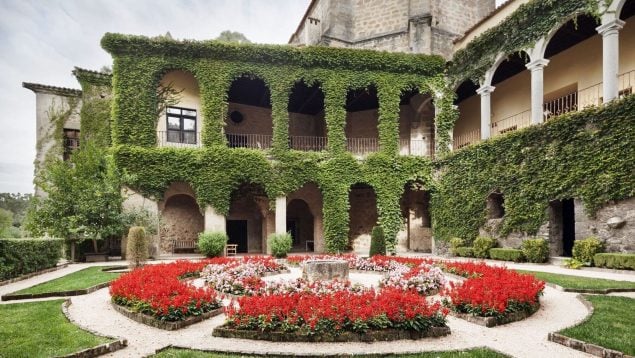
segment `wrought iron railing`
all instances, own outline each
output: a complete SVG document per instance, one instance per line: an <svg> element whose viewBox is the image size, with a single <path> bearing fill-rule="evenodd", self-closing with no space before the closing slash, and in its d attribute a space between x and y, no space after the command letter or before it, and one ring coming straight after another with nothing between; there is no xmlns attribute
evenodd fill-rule
<svg viewBox="0 0 635 358"><path fill-rule="evenodd" d="M577 111L578 107L578 92L573 92L563 96L543 103L543 114L545 121L555 116L570 112Z"/></svg>
<svg viewBox="0 0 635 358"><path fill-rule="evenodd" d="M347 138L347 150L352 153L358 155L364 155L375 152L379 151L379 142L378 138Z"/></svg>
<svg viewBox="0 0 635 358"><path fill-rule="evenodd" d="M633 71L626 72L618 76L618 80L619 98L621 98L633 94L633 88L635 85L635 70L631 70Z"/></svg>
<svg viewBox="0 0 635 358"><path fill-rule="evenodd" d="M267 149L271 148L272 144L272 135L256 134L231 134L227 133L229 134L225 134L227 139L228 145L231 148L244 148L263 149Z"/></svg>
<svg viewBox="0 0 635 358"><path fill-rule="evenodd" d="M505 118L492 123L491 125L492 131L491 135L494 136L514 131L529 126L531 122L530 117L530 109L522 112Z"/></svg>
<svg viewBox="0 0 635 358"><path fill-rule="evenodd" d="M467 146L473 144L478 143L481 139L481 134L480 129L478 129L455 135L453 139L453 149L456 150Z"/></svg>
<svg viewBox="0 0 635 358"><path fill-rule="evenodd" d="M201 137L201 132L192 132L170 131L157 131L157 145L160 147L175 147L194 148L202 146Z"/></svg>
<svg viewBox="0 0 635 358"><path fill-rule="evenodd" d="M289 136L289 148L302 151L323 151L327 149L328 142L327 137L307 136Z"/></svg>

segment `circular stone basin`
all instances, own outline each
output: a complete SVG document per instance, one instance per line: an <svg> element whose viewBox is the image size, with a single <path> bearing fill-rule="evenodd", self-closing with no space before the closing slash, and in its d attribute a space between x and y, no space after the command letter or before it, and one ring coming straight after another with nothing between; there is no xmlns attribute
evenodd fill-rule
<svg viewBox="0 0 635 358"><path fill-rule="evenodd" d="M322 280L332 280L336 279L345 280L349 279L349 271L348 262L344 260L315 260L313 261L308 261L304 263L302 277L310 282Z"/></svg>

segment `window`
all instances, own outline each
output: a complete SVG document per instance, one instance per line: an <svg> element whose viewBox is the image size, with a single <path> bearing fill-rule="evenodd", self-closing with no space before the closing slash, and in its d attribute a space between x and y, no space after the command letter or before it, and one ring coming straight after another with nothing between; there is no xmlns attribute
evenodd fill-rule
<svg viewBox="0 0 635 358"><path fill-rule="evenodd" d="M64 147L63 158L65 161L70 159L72 152L79 148L80 143L79 136L80 131L73 129L63 129L63 145Z"/></svg>
<svg viewBox="0 0 635 358"><path fill-rule="evenodd" d="M197 110L177 107L167 107L167 121L166 125L167 131L167 142L190 144L197 144L196 114L197 115L196 111Z"/></svg>

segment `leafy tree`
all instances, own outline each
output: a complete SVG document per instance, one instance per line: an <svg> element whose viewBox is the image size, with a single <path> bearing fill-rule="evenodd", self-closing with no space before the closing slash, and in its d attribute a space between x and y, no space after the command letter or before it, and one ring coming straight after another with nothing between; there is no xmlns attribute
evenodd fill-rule
<svg viewBox="0 0 635 358"><path fill-rule="evenodd" d="M13 213L10 211L3 209L0 208L0 233L1 233L7 229L12 226L13 220Z"/></svg>
<svg viewBox="0 0 635 358"><path fill-rule="evenodd" d="M111 157L104 150L87 140L79 151L74 152L69 161L54 158L47 162L44 170L39 171L35 182L47 195L41 198L35 198L27 214L26 227L33 235L42 235L46 233L53 236L67 238L73 237L81 240L92 239L94 251L98 251L97 240L121 235L124 228L122 215L121 174L116 170Z"/></svg>
<svg viewBox="0 0 635 358"><path fill-rule="evenodd" d="M32 194L8 193L0 193L0 208L12 212L13 216L13 226L20 226L23 220L27 210L30 201L32 197Z"/></svg>
<svg viewBox="0 0 635 358"><path fill-rule="evenodd" d="M246 38L245 35L239 32L235 32L227 30L221 32L219 36L214 39L218 41L228 42L247 43L251 43L251 41Z"/></svg>

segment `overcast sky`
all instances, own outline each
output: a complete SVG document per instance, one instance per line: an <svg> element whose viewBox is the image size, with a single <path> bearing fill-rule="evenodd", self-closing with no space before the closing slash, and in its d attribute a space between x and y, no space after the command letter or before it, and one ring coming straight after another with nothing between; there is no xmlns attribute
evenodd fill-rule
<svg viewBox="0 0 635 358"><path fill-rule="evenodd" d="M0 192L33 192L33 162L35 155L35 94L21 87L21 82L32 82L63 87L80 88L71 72L74 66L96 70L111 63L111 58L99 45L102 35L107 32L113 32L154 36L170 32L175 39L210 39L216 37L223 29L241 32L254 43L286 43L298 24L310 0L0 0L0 104L3 114L0 118Z"/></svg>

